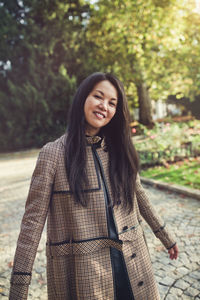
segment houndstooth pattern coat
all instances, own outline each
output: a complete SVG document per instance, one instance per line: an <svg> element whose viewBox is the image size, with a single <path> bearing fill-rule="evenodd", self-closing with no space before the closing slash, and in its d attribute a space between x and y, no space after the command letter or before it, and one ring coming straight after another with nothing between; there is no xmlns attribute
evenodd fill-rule
<svg viewBox="0 0 200 300"><path fill-rule="evenodd" d="M88 207L84 208L74 203L67 179L64 161L64 136L44 146L40 152L33 175L22 221L20 234L18 239L11 279L9 300L22 300L28 298L28 288L31 281L31 273L42 231L47 217L47 242L46 246L47 264L47 283L49 300L115 300L115 290L110 253L110 246L122 251L135 300L155 300L160 299L153 273L152 266L144 236L141 224L142 216L162 243L167 249L171 248L175 243L163 222L158 216L149 201L141 185L138 174L136 185L136 192L134 198L134 211L129 215L122 210L120 206L114 207L113 212L119 240L109 239L104 193L102 187L102 180L97 171L92 145L94 141L88 139L87 152L87 172L89 180L89 185L84 187L83 193L87 193L88 201ZM105 150L104 141L96 151L101 164L111 199L112 195L109 177L109 167L108 154Z"/></svg>

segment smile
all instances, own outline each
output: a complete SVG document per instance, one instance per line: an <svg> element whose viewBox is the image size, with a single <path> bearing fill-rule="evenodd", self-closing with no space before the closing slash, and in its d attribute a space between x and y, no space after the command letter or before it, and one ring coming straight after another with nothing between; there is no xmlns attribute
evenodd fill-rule
<svg viewBox="0 0 200 300"><path fill-rule="evenodd" d="M105 118L104 114L103 114L99 112L94 112L94 114L98 117L96 118L101 119Z"/></svg>

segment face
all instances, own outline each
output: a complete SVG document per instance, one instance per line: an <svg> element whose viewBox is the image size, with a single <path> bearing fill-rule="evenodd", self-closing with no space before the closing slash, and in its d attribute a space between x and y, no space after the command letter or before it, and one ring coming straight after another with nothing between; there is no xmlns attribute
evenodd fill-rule
<svg viewBox="0 0 200 300"><path fill-rule="evenodd" d="M91 135L89 136L96 135L99 131L99 130L110 122L116 112L118 97L116 89L109 81L105 80L96 84L91 92L86 99L84 106L84 111L86 122L86 134Z"/></svg>

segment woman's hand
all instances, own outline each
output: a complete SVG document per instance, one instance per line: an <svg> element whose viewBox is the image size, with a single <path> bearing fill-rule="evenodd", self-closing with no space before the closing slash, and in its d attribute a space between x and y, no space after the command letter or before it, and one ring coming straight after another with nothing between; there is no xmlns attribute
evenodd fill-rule
<svg viewBox="0 0 200 300"><path fill-rule="evenodd" d="M179 251L178 248L177 244L175 244L172 248L168 250L169 255L170 253L170 258L171 260L176 259L177 259Z"/></svg>

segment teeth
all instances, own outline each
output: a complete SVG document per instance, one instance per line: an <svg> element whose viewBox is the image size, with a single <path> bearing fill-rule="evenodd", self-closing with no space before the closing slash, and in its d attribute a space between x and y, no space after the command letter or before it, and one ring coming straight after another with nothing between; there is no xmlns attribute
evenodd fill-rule
<svg viewBox="0 0 200 300"><path fill-rule="evenodd" d="M101 117L103 117L105 116L100 113L96 112L96 116L97 115Z"/></svg>

